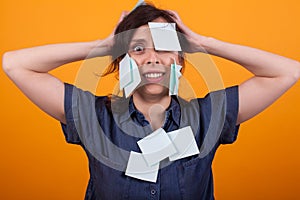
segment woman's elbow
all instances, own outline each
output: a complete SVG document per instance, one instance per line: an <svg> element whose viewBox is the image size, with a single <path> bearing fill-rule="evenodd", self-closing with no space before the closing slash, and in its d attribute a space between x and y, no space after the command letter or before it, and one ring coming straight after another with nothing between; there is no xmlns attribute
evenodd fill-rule
<svg viewBox="0 0 300 200"><path fill-rule="evenodd" d="M295 80L296 83L300 78L300 62L299 61L295 61L295 73L294 71L293 76Z"/></svg>
<svg viewBox="0 0 300 200"><path fill-rule="evenodd" d="M16 51L7 51L9 52L5 52L2 57L2 67L4 72L11 78L12 78L12 76L22 69L22 66L20 62L19 63L19 59L18 55Z"/></svg>
<svg viewBox="0 0 300 200"><path fill-rule="evenodd" d="M281 76L281 78L283 78L288 85L292 85L296 83L300 78L300 62L295 60L293 60L287 65L286 65Z"/></svg>
<svg viewBox="0 0 300 200"><path fill-rule="evenodd" d="M12 71L13 65L13 52L5 52L2 57L2 66L3 70L7 75Z"/></svg>

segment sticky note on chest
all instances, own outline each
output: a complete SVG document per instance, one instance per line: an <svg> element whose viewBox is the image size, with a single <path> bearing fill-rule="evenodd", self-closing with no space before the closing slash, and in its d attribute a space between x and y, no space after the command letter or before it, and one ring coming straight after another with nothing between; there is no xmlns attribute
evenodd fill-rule
<svg viewBox="0 0 300 200"><path fill-rule="evenodd" d="M125 174L125 175L145 181L156 182L159 168L159 163L155 164L156 165L149 166L144 159L142 154L131 151Z"/></svg>
<svg viewBox="0 0 300 200"><path fill-rule="evenodd" d="M162 160L176 153L177 152L174 145L172 143L164 129L160 128L155 131L149 135L142 139L137 142L139 147L141 150L143 154L144 158L148 164L150 166L154 165L158 163Z"/></svg>

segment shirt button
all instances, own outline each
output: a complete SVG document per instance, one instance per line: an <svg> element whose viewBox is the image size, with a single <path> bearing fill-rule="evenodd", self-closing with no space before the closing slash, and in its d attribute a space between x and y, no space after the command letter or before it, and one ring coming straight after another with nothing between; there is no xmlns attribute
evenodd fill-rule
<svg viewBox="0 0 300 200"><path fill-rule="evenodd" d="M152 189L151 192L151 193L153 196L156 192L156 190Z"/></svg>

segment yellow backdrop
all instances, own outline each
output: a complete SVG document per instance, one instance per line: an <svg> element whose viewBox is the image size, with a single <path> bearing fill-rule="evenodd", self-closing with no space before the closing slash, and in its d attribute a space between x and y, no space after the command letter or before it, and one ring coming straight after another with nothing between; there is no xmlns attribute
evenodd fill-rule
<svg viewBox="0 0 300 200"><path fill-rule="evenodd" d="M0 76L0 124L1 139L0 154L1 161L0 168L0 199L46 199L83 199L88 178L88 171L87 160L80 147L66 144L58 122L43 113L24 96L1 71ZM299 124L300 120L300 82L293 86L281 99L261 114L245 123L241 127L238 140L235 144L221 147L216 156L213 167L215 180L215 193L216 199L228 200L237 199L249 200L284 199L295 199L300 198L299 184L300 180L300 163L299 154L300 128ZM299 60L300 34L299 22L300 18L300 3L296 0L253 0L207 1L191 0L187 1L157 0L155 4L164 8L176 10L186 24L198 33L227 41L256 47ZM87 41L105 37L109 35L117 21L122 10L129 10L135 5L136 1L112 1L92 0L88 1L54 0L43 1L37 0L1 0L0 5L0 53L10 50L52 43L82 41ZM222 75L226 86L237 84L251 75L236 64L218 58L214 59ZM63 80L72 83L75 79L76 74L81 62L75 62L52 72Z"/></svg>

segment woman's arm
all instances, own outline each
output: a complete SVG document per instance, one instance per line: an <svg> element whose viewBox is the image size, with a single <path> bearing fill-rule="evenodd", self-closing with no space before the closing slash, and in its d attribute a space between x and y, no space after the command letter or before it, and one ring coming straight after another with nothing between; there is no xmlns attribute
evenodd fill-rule
<svg viewBox="0 0 300 200"><path fill-rule="evenodd" d="M189 48L185 51L192 52L196 52L203 51L203 49L210 54L215 55L230 60L239 64L249 71L254 74L254 76L242 83L239 87L239 110L237 124L239 124L253 117L262 111L276 100L294 84L295 84L300 77L300 62L274 54L253 48L224 42L211 38L202 36L195 33L183 24L177 13L171 11L173 14L178 26L183 30L187 37L189 44Z"/></svg>
<svg viewBox="0 0 300 200"><path fill-rule="evenodd" d="M92 42L58 44L55 44L42 46L7 52L3 55L3 69L10 78L25 95L34 103L44 111L53 117L64 123L65 122L64 107L64 84L57 78L48 73L50 71L64 64L76 61L82 60L88 57L103 56L109 54L109 48L107 43L99 41L92 41Z"/></svg>
<svg viewBox="0 0 300 200"><path fill-rule="evenodd" d="M201 46L211 54L230 60L239 64L255 75L253 77L240 84L239 89L239 111L237 123L241 123L253 117L262 111L276 100L293 85L295 84L300 77L300 63L297 61L271 53L253 48L224 42L210 38L202 37L198 44Z"/></svg>
<svg viewBox="0 0 300 200"><path fill-rule="evenodd" d="M114 30L106 39L93 41L89 42L57 44L48 45L30 48L7 52L3 55L3 68L6 73L22 92L35 104L49 115L64 123L66 123L64 109L64 85L62 81L48 73L50 71L62 65L72 62L94 57L110 55L111 48L113 44L113 40ZM125 10L121 15L118 22L119 24L127 14Z"/></svg>

